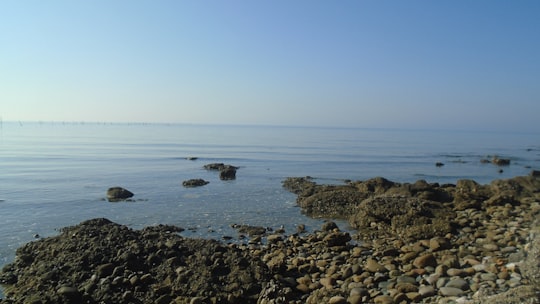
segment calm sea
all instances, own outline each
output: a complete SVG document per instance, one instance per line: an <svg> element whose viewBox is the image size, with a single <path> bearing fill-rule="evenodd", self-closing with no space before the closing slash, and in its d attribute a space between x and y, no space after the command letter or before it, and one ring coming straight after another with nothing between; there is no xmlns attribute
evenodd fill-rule
<svg viewBox="0 0 540 304"><path fill-rule="evenodd" d="M312 176L322 183L340 183L342 179L363 180L378 176L401 182L413 182L421 178L430 182L453 183L462 178L473 179L481 183L488 183L494 179L528 174L533 169L540 169L540 133L524 133L454 132L422 130L411 131L343 128L326 128L133 124L4 123L0 126L0 266L13 260L16 248L38 236L44 237L56 234L58 228L76 224L89 218L102 217L136 228L159 223L172 224L191 229L184 235L219 238L225 235L236 236L236 232L229 227L232 223L278 227L282 225L291 233L300 222L312 229L318 228L323 220L306 218L295 205L295 196L281 188L283 178L294 176ZM240 167L235 181L220 181L217 173L204 170L203 164L222 162ZM112 186L122 186L135 193L135 202L111 203L104 201L106 189ZM511 165L501 169L491 164L482 164L480 160L494 155L511 159ZM211 182L199 188L182 188L181 182L193 178L202 178ZM443 167L435 167L436 162L445 163ZM186 157L199 157L188 161Z"/></svg>

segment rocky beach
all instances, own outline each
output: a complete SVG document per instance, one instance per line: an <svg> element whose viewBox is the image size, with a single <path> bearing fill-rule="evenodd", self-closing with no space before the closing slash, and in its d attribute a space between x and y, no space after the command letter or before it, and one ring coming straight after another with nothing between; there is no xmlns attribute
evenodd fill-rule
<svg viewBox="0 0 540 304"><path fill-rule="evenodd" d="M380 177L362 181L348 181L339 185L323 185L308 177L287 178L282 185L297 196L297 204L307 216L329 218L318 230L306 231L300 222L296 231L286 231L277 227L238 226L238 237L228 240L209 240L182 237L182 227L164 225L150 226L138 231L102 218L85 221L75 226L63 228L59 235L34 241L19 248L14 262L5 266L0 273L0 282L4 287L5 297L1 303L323 303L540 303L540 179L534 170L530 175L494 181L484 186L472 180L459 180L454 184L437 184L420 180L413 183L397 183ZM330 220L343 219L349 222L352 234Z"/></svg>

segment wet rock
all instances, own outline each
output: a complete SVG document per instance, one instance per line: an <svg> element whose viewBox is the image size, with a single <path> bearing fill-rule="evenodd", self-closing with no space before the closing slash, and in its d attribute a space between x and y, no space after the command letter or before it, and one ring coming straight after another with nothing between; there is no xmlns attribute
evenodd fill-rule
<svg viewBox="0 0 540 304"><path fill-rule="evenodd" d="M126 200L134 196L134 194L128 190L124 188L120 187L112 187L107 190L106 196L107 195L108 202L117 202L121 201Z"/></svg>
<svg viewBox="0 0 540 304"><path fill-rule="evenodd" d="M188 179L190 180L183 181L182 185L185 187L191 188L192 187L198 187L203 186L209 183L209 182L202 179Z"/></svg>
<svg viewBox="0 0 540 304"><path fill-rule="evenodd" d="M540 177L540 170L531 170L531 173L530 171L529 176L534 177Z"/></svg>
<svg viewBox="0 0 540 304"><path fill-rule="evenodd" d="M232 180L236 179L236 174L237 168L232 166L227 166L220 170L219 177L222 180Z"/></svg>
<svg viewBox="0 0 540 304"><path fill-rule="evenodd" d="M501 158L497 157L493 157L492 162L494 164L500 166L506 166L510 165L510 159Z"/></svg>
<svg viewBox="0 0 540 304"><path fill-rule="evenodd" d="M224 169L227 165L226 165L223 163L210 163L212 164L207 164L202 167L207 170L212 170L219 171Z"/></svg>

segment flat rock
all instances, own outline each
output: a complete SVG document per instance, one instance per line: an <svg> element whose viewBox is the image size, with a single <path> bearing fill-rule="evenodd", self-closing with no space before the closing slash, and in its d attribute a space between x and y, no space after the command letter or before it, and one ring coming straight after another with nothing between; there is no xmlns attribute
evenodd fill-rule
<svg viewBox="0 0 540 304"><path fill-rule="evenodd" d="M439 293L444 296L460 296L464 294L466 292L462 290L463 289L452 287L448 287L444 286L446 287L442 287L439 289Z"/></svg>
<svg viewBox="0 0 540 304"><path fill-rule="evenodd" d="M188 179L190 180L183 181L182 185L185 187L189 188L194 187L198 187L203 186L209 183L209 182L202 179Z"/></svg>

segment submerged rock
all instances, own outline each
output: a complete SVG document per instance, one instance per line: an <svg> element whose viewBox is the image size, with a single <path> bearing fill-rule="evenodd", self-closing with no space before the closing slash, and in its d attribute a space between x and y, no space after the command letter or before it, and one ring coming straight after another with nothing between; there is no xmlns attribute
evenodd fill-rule
<svg viewBox="0 0 540 304"><path fill-rule="evenodd" d="M203 186L209 183L209 182L202 179L191 179L189 180L183 181L182 185L185 187L198 187Z"/></svg>

